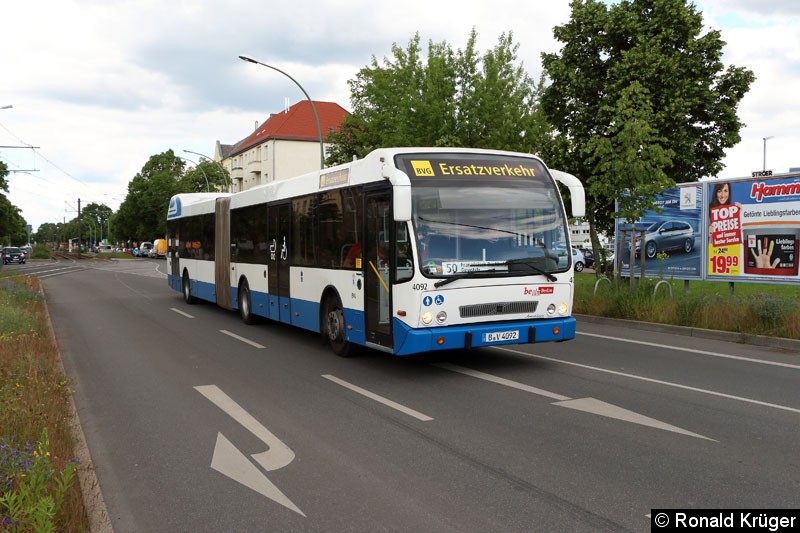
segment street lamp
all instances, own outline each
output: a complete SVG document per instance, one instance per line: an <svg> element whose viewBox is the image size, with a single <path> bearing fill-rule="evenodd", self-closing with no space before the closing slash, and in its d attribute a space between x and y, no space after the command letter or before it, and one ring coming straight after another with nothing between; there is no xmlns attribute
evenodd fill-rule
<svg viewBox="0 0 800 533"><path fill-rule="evenodd" d="M761 170L766 170L766 144L767 140L774 138L774 136L763 137L763 169Z"/></svg>
<svg viewBox="0 0 800 533"><path fill-rule="evenodd" d="M306 97L310 104L314 115L318 131L320 146L320 168L324 169L324 151L322 131L318 115L313 102L303 87L295 79L285 72L273 66L264 63L244 55L240 55L239 58L247 62L258 64L276 71L286 76L298 86Z"/></svg>
<svg viewBox="0 0 800 533"><path fill-rule="evenodd" d="M209 158L203 154L185 149L184 148L184 152L196 155L207 160L207 161L216 163L220 168L222 172L226 182L227 192L231 193L230 181L229 183L227 172L220 162L213 159ZM191 160L184 158L188 161L192 161Z"/></svg>
<svg viewBox="0 0 800 533"><path fill-rule="evenodd" d="M210 192L210 187L208 178L201 166L200 168L199 163L198 163L188 158L184 157L180 159L183 159L195 165L195 168L199 169L204 176L207 186L207 192Z"/></svg>

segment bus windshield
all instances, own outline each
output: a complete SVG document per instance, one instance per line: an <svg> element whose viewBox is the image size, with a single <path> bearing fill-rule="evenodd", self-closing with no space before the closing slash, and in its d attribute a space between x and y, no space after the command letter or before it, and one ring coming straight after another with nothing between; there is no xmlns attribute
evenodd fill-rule
<svg viewBox="0 0 800 533"><path fill-rule="evenodd" d="M409 158L407 171L412 183L412 219L416 237L417 262L422 273L429 277L470 277L542 274L551 279L551 273L566 270L570 264L567 222L565 218L559 191L538 159L496 156L489 160L485 154L475 160L467 154L437 154L436 158ZM430 163L423 178L415 171L421 162Z"/></svg>

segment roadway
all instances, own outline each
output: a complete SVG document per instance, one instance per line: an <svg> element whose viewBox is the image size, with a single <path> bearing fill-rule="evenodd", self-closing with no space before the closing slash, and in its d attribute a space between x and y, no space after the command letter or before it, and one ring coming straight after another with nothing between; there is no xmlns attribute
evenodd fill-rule
<svg viewBox="0 0 800 533"><path fill-rule="evenodd" d="M134 260L27 264L15 268L41 277L66 372L73 384L77 409L111 522L116 531L649 531L652 508L798 508L800 483L800 354L795 349L762 347L627 327L623 324L579 320L577 339L566 343L516 346L401 358L370 351L352 359L337 358L312 333L277 324L244 325L235 314L207 304L189 306L166 285L164 260Z"/></svg>

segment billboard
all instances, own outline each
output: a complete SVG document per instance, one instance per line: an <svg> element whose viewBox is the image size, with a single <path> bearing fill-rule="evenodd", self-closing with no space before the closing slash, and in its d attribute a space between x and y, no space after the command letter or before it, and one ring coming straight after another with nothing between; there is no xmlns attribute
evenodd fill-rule
<svg viewBox="0 0 800 533"><path fill-rule="evenodd" d="M642 218L634 223L637 235L644 233L645 277L667 277L679 279L703 279L703 204L703 187L699 182L681 185L664 191L657 197L652 210L647 210ZM622 253L622 262L621 275L630 276L630 235L627 240L615 253ZM615 243L622 243L622 231L631 228L622 220L617 218L615 232ZM633 268L634 276L641 276L641 244L637 244L638 251Z"/></svg>
<svg viewBox="0 0 800 533"><path fill-rule="evenodd" d="M720 179L679 185L660 194L654 205L635 225L637 230L645 229L645 276L728 281L781 282L800 282L800 272L797 254L800 247L800 173L773 175L769 172L759 172L748 178ZM622 254L621 275L630 276L629 241L621 247L623 229L627 227L623 220L617 218L615 234L618 252ZM634 276L640 276L639 254L632 268Z"/></svg>
<svg viewBox="0 0 800 533"><path fill-rule="evenodd" d="M785 175L728 180L717 180L707 183L708 208L706 218L708 229L706 278L730 281L799 281L797 253L800 230L800 175Z"/></svg>

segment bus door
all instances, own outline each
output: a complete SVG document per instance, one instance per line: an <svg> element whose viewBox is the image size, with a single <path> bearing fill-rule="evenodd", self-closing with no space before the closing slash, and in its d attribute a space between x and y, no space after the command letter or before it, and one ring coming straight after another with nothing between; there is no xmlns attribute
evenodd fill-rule
<svg viewBox="0 0 800 533"><path fill-rule="evenodd" d="M389 274L390 259L392 255L392 233L394 226L391 210L391 190L365 192L366 218L364 257L363 264L365 284L364 297L366 342L392 348L391 307L391 282Z"/></svg>
<svg viewBox="0 0 800 533"><path fill-rule="evenodd" d="M225 197L216 199L215 214L215 276L216 298L217 305L226 309L232 309L231 294L230 247L230 230L229 225L230 215L230 197Z"/></svg>
<svg viewBox="0 0 800 533"><path fill-rule="evenodd" d="M179 257L180 257L180 236L178 232L174 233L170 231L168 238L167 260L170 265L170 275L177 277L181 276ZM176 223L175 228L178 227Z"/></svg>
<svg viewBox="0 0 800 533"><path fill-rule="evenodd" d="M290 285L289 255L291 216L291 204L287 203L270 205L268 217L269 244L267 261L268 267L269 301L269 318L275 320L291 324Z"/></svg>

